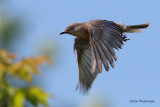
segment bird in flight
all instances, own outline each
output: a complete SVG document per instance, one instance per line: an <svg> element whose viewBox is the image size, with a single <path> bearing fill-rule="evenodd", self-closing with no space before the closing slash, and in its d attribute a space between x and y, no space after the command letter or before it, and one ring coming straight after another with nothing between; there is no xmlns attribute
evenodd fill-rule
<svg viewBox="0 0 160 107"><path fill-rule="evenodd" d="M147 28L149 25L149 23L136 25L124 25L120 23L114 23L113 21L101 20L90 20L92 21L81 23L74 23L70 25L62 32L59 34L69 34L77 37L74 39L74 50L76 57L78 68L78 75L79 73L78 80L76 91L78 88L81 92L86 93L90 89L93 82L97 75L102 72L102 64L103 64L106 71L109 71L109 67L110 65L113 69L114 67L114 61L117 61L117 56L116 58L115 50L118 50L122 48L123 42L127 41L128 40L124 33L134 33L141 32L143 28Z"/></svg>

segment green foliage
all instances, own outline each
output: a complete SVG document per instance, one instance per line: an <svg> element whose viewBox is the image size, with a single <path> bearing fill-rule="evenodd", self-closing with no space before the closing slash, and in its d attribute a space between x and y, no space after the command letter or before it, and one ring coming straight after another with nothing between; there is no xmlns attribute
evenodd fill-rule
<svg viewBox="0 0 160 107"><path fill-rule="evenodd" d="M16 42L14 41L18 39L16 38L21 36L20 35L22 31L22 26L23 28L21 21L19 19L15 19L11 18L7 15L2 12L1 11L0 9L0 48L7 49L11 49L13 47L13 43Z"/></svg>
<svg viewBox="0 0 160 107"><path fill-rule="evenodd" d="M16 88L9 84L8 80L8 76L20 79L26 81L26 83L30 84L32 82L32 78L33 74L40 74L40 73L37 67L44 62L51 64L51 61L47 58L43 56L25 58L19 61L14 62L15 58L15 55L3 50L0 50L0 107L24 107L25 102L27 101L33 105L33 106L37 107L39 105L43 105L41 106L47 107L47 98L51 97L50 96L39 88L40 87L32 86Z"/></svg>

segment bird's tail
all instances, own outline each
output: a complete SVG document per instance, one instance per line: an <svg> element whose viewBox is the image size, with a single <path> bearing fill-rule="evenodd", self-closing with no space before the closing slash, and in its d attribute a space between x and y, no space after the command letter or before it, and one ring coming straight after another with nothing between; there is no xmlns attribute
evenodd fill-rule
<svg viewBox="0 0 160 107"><path fill-rule="evenodd" d="M147 28L149 25L149 23L147 23L145 24L133 25L129 25L125 26L124 24L123 29L125 33L138 33L143 31L141 29Z"/></svg>

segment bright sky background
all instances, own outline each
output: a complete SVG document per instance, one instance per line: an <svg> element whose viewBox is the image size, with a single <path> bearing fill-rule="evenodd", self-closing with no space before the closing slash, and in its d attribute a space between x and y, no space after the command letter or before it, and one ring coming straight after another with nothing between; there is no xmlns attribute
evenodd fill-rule
<svg viewBox="0 0 160 107"><path fill-rule="evenodd" d="M75 57L73 50L73 43L74 37L67 35L60 36L59 33L67 26L72 23L77 22L83 22L88 21L94 19L104 19L113 21L117 23L121 21L124 24L128 25L135 24L150 23L149 29L144 29L142 33L132 34L127 34L130 40L125 43L122 50L116 51L118 60L115 64L115 68L107 72L103 71L95 80L90 91L89 96L94 96L100 94L113 101L113 107L158 107L160 104L160 83L159 85L160 77L160 32L159 34L160 28L160 0L78 0L12 0L8 0L6 9L14 16L21 17L25 18L28 28L25 34L27 36L19 43L24 47L20 49L22 56L26 56L34 54L34 46L36 41L45 39L44 35L50 34L52 35L53 43L58 45L58 55L54 63L53 71L45 71L47 75L42 76L43 84L45 84L44 90L48 92L53 94L55 97L54 101L50 101L50 105L55 106L63 106L62 101L70 107L69 105L73 103L76 106L87 97L85 96L79 95L79 92L74 90L76 86L78 77L77 68ZM138 99L147 100L154 100L156 103L130 103L130 100L140 100Z"/></svg>

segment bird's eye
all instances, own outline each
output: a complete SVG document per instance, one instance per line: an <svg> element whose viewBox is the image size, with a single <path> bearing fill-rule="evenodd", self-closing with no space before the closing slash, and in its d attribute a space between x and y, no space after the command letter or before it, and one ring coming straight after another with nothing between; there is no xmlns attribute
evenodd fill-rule
<svg viewBox="0 0 160 107"><path fill-rule="evenodd" d="M70 30L74 30L74 27L70 27Z"/></svg>

